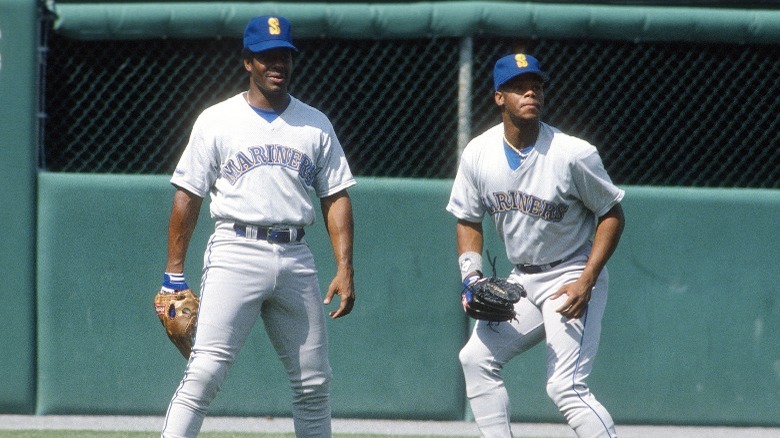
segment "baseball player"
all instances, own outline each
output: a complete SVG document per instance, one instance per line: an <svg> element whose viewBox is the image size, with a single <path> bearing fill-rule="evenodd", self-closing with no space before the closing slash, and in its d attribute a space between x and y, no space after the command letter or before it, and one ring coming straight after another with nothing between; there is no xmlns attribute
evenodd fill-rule
<svg viewBox="0 0 780 438"><path fill-rule="evenodd" d="M331 123L325 115L288 94L294 50L289 21L276 15L252 18L244 30L243 64L249 76L249 89L205 110L196 120L188 144L170 181L176 188L169 225L168 256L163 290L179 290L187 287L183 272L185 256L204 196L211 195L210 213L216 225L205 250L200 293L200 312L193 348L184 376L169 405L161 436L166 437L196 437L208 409L257 319L261 317L270 340L287 373L293 394L292 413L297 437L331 437L329 383L331 379L325 318L314 259L305 238L305 227L314 223L315 215L310 192L319 198L325 223L334 251L338 269L324 297L326 306L338 294L341 304L328 314L334 319L350 314L355 299L353 280L353 222L351 202L346 189L356 184Z"/></svg>
<svg viewBox="0 0 780 438"><path fill-rule="evenodd" d="M456 233L461 275L465 285L482 277L483 216L489 214L506 249L507 258L514 264L508 280L523 285L528 295L515 304L516 319L508 322L477 321L472 334L459 356L465 376L467 396L482 437L511 437L509 398L501 376L502 367L514 357L545 340L547 352L547 392L579 437L616 437L612 417L590 392L587 382L597 352L608 290L608 276L605 265L617 246L625 222L620 204L625 192L611 182L595 147L540 121L544 102L544 86L547 76L540 68L538 60L526 54L512 54L498 60L494 68L495 101L501 112L502 122L471 141L464 150L447 208L457 218Z"/></svg>

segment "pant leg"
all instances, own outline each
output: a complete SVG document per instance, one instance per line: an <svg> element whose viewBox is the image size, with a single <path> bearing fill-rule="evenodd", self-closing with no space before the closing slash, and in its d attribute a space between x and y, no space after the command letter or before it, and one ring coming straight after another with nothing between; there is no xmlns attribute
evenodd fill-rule
<svg viewBox="0 0 780 438"><path fill-rule="evenodd" d="M510 322L492 323L477 321L470 339L460 352L459 357L463 369L466 385L466 393L482 438L506 438L512 436L510 425L510 408L509 397L501 373L503 366L512 358L539 343L544 337L544 329L541 311L529 299L522 299L515 307L517 319Z"/></svg>
<svg viewBox="0 0 780 438"><path fill-rule="evenodd" d="M274 293L263 305L262 316L269 337L287 373L293 394L293 415L296 438L329 438L331 434L331 412L329 390L331 371L329 362L326 320L313 256L305 243L281 246L280 261L282 267Z"/></svg>
<svg viewBox="0 0 780 438"><path fill-rule="evenodd" d="M548 375L547 390L548 394L564 416L579 438L616 438L615 425L609 413L590 391L587 383L598 349L601 331L601 321L605 310L608 291L608 275L605 270L599 278L593 290L586 314L578 319L567 319L555 311L566 299L566 295L553 301L548 300L542 305L547 335L547 351Z"/></svg>
<svg viewBox="0 0 780 438"><path fill-rule="evenodd" d="M204 257L205 261L197 330L192 353L183 378L169 405L162 433L162 437L196 437L211 403L220 389L238 353L244 344L260 312L262 300L272 289L276 274L269 250L253 242L236 240L235 234L223 236L218 233L209 241ZM269 259L270 263L255 263L260 259Z"/></svg>

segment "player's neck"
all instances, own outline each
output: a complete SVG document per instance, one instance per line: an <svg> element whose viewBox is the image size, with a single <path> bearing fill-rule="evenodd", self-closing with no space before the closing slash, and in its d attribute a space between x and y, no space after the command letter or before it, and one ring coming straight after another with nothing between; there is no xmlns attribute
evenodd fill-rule
<svg viewBox="0 0 780 438"><path fill-rule="evenodd" d="M525 123L518 125L504 122L504 138L510 147L518 151L522 150L535 144L539 134L540 129L538 120L530 123Z"/></svg>
<svg viewBox="0 0 780 438"><path fill-rule="evenodd" d="M258 90L256 91L251 89L245 93L245 99L249 105L253 106L253 107L265 110L272 110L280 114L284 111L291 101L289 94L285 93L269 94L271 93L263 93Z"/></svg>

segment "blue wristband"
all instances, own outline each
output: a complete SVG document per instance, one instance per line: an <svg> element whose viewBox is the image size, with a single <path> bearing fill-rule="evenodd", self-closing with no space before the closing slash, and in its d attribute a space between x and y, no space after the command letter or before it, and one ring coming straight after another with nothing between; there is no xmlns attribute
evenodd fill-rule
<svg viewBox="0 0 780 438"><path fill-rule="evenodd" d="M463 290L467 289L478 281L482 278L483 278L482 273L479 271L475 271L465 278L462 284L462 288Z"/></svg>
<svg viewBox="0 0 780 438"><path fill-rule="evenodd" d="M162 290L166 292L171 292L175 291L188 289L189 287L186 282L185 277L183 273L169 273L165 272L162 285Z"/></svg>

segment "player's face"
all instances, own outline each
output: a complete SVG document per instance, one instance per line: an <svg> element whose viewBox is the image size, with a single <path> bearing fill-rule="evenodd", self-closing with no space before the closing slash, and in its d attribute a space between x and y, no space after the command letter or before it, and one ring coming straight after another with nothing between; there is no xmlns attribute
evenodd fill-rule
<svg viewBox="0 0 780 438"><path fill-rule="evenodd" d="M499 90L495 92L495 98L496 104L500 106L503 114L516 123L521 123L527 121L538 121L541 116L544 104L544 92L543 81L538 76L531 74L526 74L514 78L502 86Z"/></svg>
<svg viewBox="0 0 780 438"><path fill-rule="evenodd" d="M286 95L292 73L292 54L291 49L281 48L264 51L256 54L252 58L244 60L245 68L250 74L250 79L253 87L255 87L265 95Z"/></svg>

